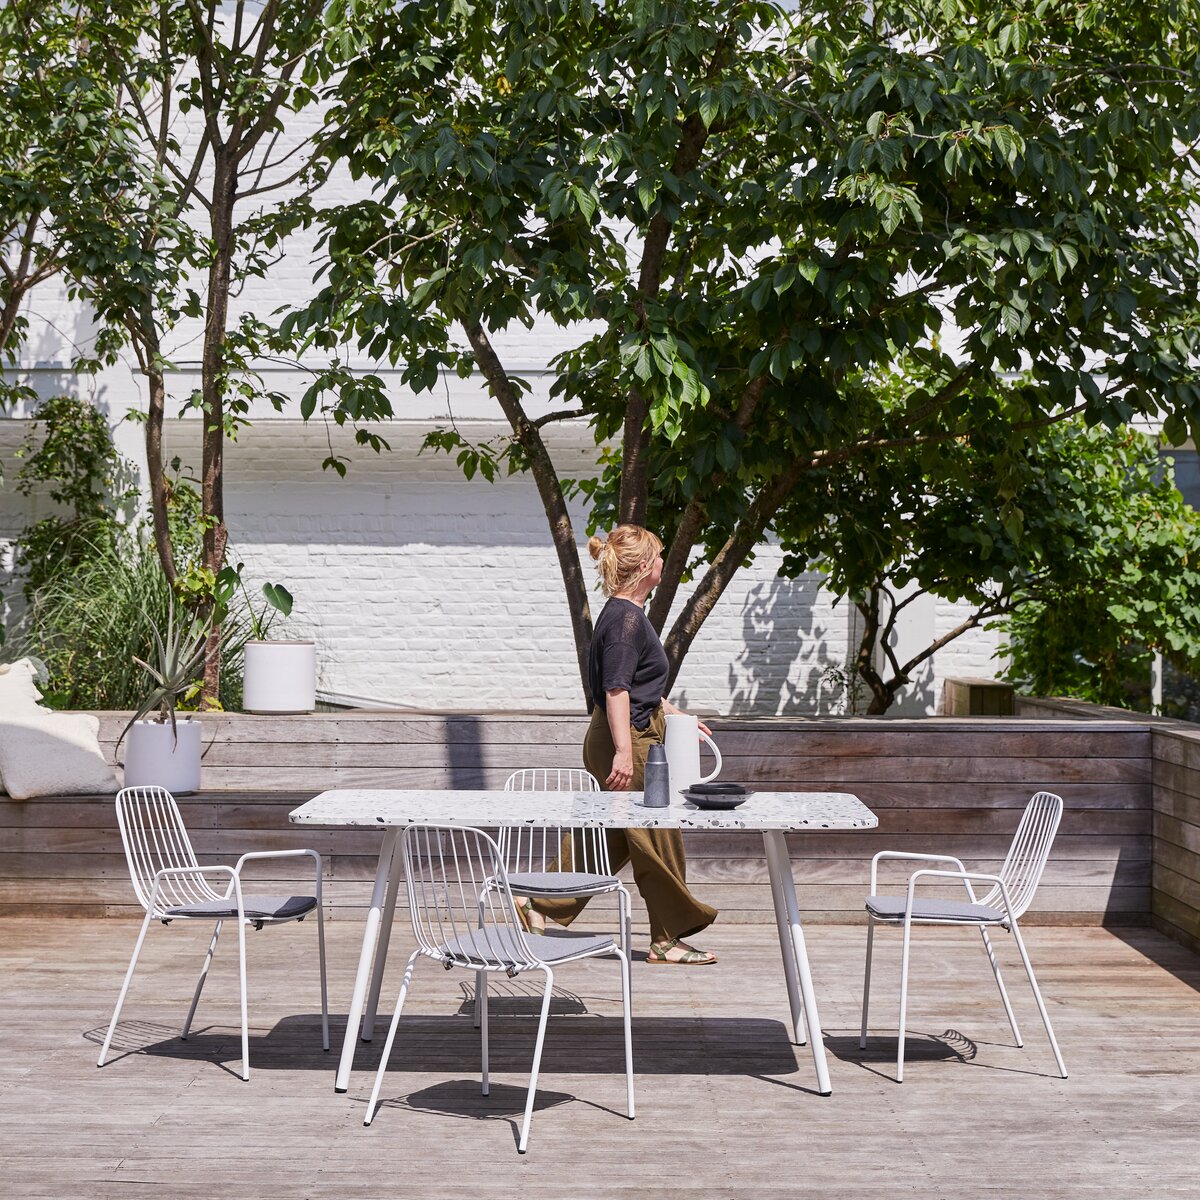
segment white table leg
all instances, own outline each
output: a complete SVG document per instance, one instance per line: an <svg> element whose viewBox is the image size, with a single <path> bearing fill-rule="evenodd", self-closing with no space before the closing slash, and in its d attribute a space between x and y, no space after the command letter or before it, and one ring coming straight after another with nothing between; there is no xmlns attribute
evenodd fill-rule
<svg viewBox="0 0 1200 1200"><path fill-rule="evenodd" d="M335 1080L335 1091L343 1093L347 1090L361 1018L371 974L371 968L392 861L400 831L390 827L385 835L380 855L370 908L368 913L340 1059Z"/></svg>
<svg viewBox="0 0 1200 1200"><path fill-rule="evenodd" d="M782 897L790 935L781 945L786 974L789 956L798 975L803 1007L817 1077L818 1091L825 1096L832 1092L813 984L791 871L790 859L783 832L778 830L764 831L764 842L772 885Z"/></svg>
<svg viewBox="0 0 1200 1200"><path fill-rule="evenodd" d="M790 1008L795 1044L804 1045L807 1041L796 960L791 947L791 934L782 886L772 865L772 857L768 835L764 832L764 843L768 865L770 883Z"/></svg>
<svg viewBox="0 0 1200 1200"><path fill-rule="evenodd" d="M370 1043L372 1039L378 1004L386 963L402 871L398 867L399 845L397 840L390 867L386 897L375 951L372 978L360 1035L362 1041Z"/></svg>

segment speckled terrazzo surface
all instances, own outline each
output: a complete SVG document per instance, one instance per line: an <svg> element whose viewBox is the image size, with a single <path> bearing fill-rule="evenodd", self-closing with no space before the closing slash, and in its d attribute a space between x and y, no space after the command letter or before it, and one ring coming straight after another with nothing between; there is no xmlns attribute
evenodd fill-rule
<svg viewBox="0 0 1200 1200"><path fill-rule="evenodd" d="M303 825L398 826L428 822L466 826L527 825L572 827L663 828L726 830L802 830L872 828L878 824L875 815L852 794L836 792L753 792L742 806L729 810L704 810L680 799L667 808L647 808L640 804L641 792L606 792L602 793L341 789L323 792L290 814L290 821Z"/></svg>

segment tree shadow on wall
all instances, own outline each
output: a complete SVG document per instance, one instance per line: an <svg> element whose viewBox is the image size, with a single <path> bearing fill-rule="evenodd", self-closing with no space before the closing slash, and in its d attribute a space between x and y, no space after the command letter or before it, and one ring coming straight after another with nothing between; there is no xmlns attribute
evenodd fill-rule
<svg viewBox="0 0 1200 1200"><path fill-rule="evenodd" d="M835 698L822 678L829 667L844 656L844 637L827 623L818 620L815 608L820 592L820 576L808 575L793 579L776 578L750 587L742 609L743 645L728 674L731 698L729 715L791 715L816 713L830 708Z"/></svg>

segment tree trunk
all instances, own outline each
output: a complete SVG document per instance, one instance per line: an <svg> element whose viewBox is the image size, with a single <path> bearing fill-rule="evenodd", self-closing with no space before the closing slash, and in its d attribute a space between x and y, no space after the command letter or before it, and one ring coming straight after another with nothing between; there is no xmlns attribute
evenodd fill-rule
<svg viewBox="0 0 1200 1200"><path fill-rule="evenodd" d="M682 609L664 643L670 669L668 688L672 685L694 638L735 574L759 540L787 496L812 465L807 461L800 461L763 488L715 558L698 586Z"/></svg>
<svg viewBox="0 0 1200 1200"><path fill-rule="evenodd" d="M527 460L542 502L559 562L572 622L579 671L587 710L591 710L587 665L593 628L587 591L575 536L559 478L539 430L528 418L512 385L481 324L463 318L462 323L478 364L502 409Z"/></svg>
<svg viewBox="0 0 1200 1200"><path fill-rule="evenodd" d="M202 410L204 426L202 448L202 514L204 519L202 565L215 575L223 568L228 534L224 519L223 488L225 345L233 248L233 214L237 183L236 160L224 146L214 148L214 175L210 216L213 253L208 280L208 299L202 357ZM209 635L201 702L204 707L220 706L221 633L216 626Z"/></svg>
<svg viewBox="0 0 1200 1200"><path fill-rule="evenodd" d="M155 348L153 356L147 351L145 371L149 392L145 434L145 445L153 537L161 566L170 586L174 586L177 574L170 537L168 509L168 494L163 461L162 439L165 409L165 380Z"/></svg>
<svg viewBox="0 0 1200 1200"><path fill-rule="evenodd" d="M14 330L19 317L21 304L24 297L24 290L14 286L9 292L3 307L0 311L0 361L3 361L5 352Z"/></svg>
<svg viewBox="0 0 1200 1200"><path fill-rule="evenodd" d="M867 715L883 715L893 702L899 681L885 681L879 673L875 665L875 650L882 632L886 637L886 631L881 630L880 605L881 594L879 588L873 588L865 602L856 602L856 607L865 621L855 660L855 671L869 687L872 697L867 709Z"/></svg>
<svg viewBox="0 0 1200 1200"><path fill-rule="evenodd" d="M655 630L661 634L693 550L707 517L707 497L725 484L727 476L724 471L717 471L711 478L711 487L693 497L685 509L664 559L663 574L650 606L649 618ZM734 419L734 426L744 435L766 390L767 378L762 376L747 385L743 390Z"/></svg>
<svg viewBox="0 0 1200 1200"><path fill-rule="evenodd" d="M623 434L621 485L618 510L621 523L644 524L648 500L648 469L650 434L646 426L649 413L648 401L639 388L633 386L628 393ZM660 211L651 218L644 243L638 282L638 310L644 331L646 323L646 302L656 299L661 289L667 263L667 254L673 227ZM696 168L708 136L708 130L700 116L693 113L683 125L671 169L675 178L682 178ZM724 60L724 49L715 54L709 70L710 77L716 73Z"/></svg>

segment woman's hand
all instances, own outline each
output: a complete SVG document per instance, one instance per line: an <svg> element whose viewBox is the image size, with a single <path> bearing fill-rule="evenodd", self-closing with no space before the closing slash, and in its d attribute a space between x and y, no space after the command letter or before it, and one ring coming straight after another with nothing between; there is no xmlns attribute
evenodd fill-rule
<svg viewBox="0 0 1200 1200"><path fill-rule="evenodd" d="M614 755L612 769L606 783L608 790L617 791L624 791L630 789L633 777L633 768L632 747L626 747L622 749L618 749Z"/></svg>
<svg viewBox="0 0 1200 1200"><path fill-rule="evenodd" d="M664 697L662 701L663 712L669 715L688 715ZM699 731L711 737L711 729L704 722L697 719Z"/></svg>

